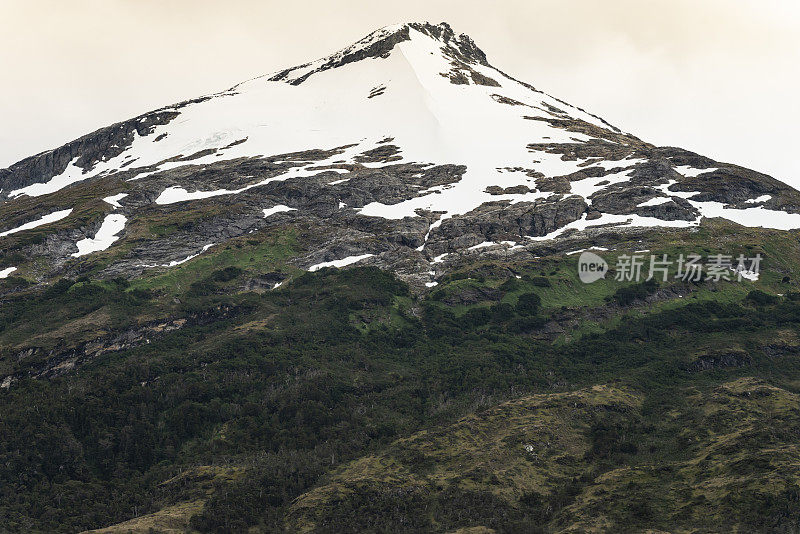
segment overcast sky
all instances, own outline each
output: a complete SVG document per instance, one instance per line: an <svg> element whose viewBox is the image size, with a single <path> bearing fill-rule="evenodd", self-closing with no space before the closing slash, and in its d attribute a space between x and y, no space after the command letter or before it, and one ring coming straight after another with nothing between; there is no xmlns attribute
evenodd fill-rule
<svg viewBox="0 0 800 534"><path fill-rule="evenodd" d="M457 32L468 33L487 54L492 65L547 92L601 116L613 124L655 144L679 146L713 157L766 172L800 188L800 103L800 0L404 0L392 3L357 0L258 1L254 0L0 0L0 168L101 127L177 101L228 88L239 81L323 56L340 49L381 26L409 21L449 22Z"/></svg>

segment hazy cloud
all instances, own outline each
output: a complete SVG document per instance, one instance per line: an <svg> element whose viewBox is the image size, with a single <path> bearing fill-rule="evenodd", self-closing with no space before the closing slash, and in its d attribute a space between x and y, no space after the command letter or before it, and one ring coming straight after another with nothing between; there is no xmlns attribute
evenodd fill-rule
<svg viewBox="0 0 800 534"><path fill-rule="evenodd" d="M323 56L386 24L411 20L449 21L456 30L470 34L498 67L554 95L599 114L616 125L654 143L676 145L764 171L800 187L800 165L795 158L800 110L796 96L800 88L800 6L795 0L682 0L434 1L411 0L390 5L359 0L301 2L177 0L76 0L70 1L0 0L0 73L0 166L58 145L94 129L173 102L226 88L244 79Z"/></svg>

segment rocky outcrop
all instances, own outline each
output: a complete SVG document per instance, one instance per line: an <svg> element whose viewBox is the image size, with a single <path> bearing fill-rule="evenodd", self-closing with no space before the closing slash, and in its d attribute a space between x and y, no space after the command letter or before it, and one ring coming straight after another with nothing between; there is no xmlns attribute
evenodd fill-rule
<svg viewBox="0 0 800 534"><path fill-rule="evenodd" d="M738 352L735 351L723 353L703 355L699 357L688 366L688 369L695 372L726 368L731 368L748 366L752 364L752 357L748 354L744 352Z"/></svg>
<svg viewBox="0 0 800 534"><path fill-rule="evenodd" d="M234 307L221 307L185 317L168 318L118 331L113 331L90 341L73 346L60 346L51 350L46 350L36 346L20 348L13 356L19 370L13 374L0 378L0 387L11 387L14 381L23 377L44 378L52 378L60 376L100 356L125 350L147 343L167 333L184 328L204 325L237 315L241 311Z"/></svg>
<svg viewBox="0 0 800 534"><path fill-rule="evenodd" d="M399 43L410 39L409 31L413 29L444 42L444 52L460 62L488 65L485 54L481 51L470 37L464 34L457 35L447 23L436 24L422 23L410 23L396 27L379 30L328 58L315 62L305 64L279 72L269 77L269 81L283 81L297 86L314 74L368 58L384 58Z"/></svg>
<svg viewBox="0 0 800 534"><path fill-rule="evenodd" d="M54 176L61 175L70 163L85 170L91 169L97 162L120 155L131 144L135 135L146 136L150 134L155 126L168 123L180 113L173 110L165 110L150 113L100 129L55 149L24 159L6 169L0 169L0 195L8 196L8 193L35 183L46 182Z"/></svg>
<svg viewBox="0 0 800 534"><path fill-rule="evenodd" d="M508 240L513 241L519 240L521 236L544 236L572 222L579 220L587 209L586 203L578 197L547 199L534 202L522 202L510 205L506 202L487 203L475 210L462 216L446 220L432 232L429 239L431 249L437 252L451 252L489 241L499 242Z"/></svg>

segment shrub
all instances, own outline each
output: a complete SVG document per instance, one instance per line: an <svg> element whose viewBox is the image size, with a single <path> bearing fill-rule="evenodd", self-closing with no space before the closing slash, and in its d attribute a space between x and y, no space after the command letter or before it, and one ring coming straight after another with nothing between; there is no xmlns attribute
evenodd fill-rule
<svg viewBox="0 0 800 534"><path fill-rule="evenodd" d="M461 319L461 321L465 327L472 327L487 324L492 318L492 313L490 309L486 307L479 307L468 310L466 314Z"/></svg>
<svg viewBox="0 0 800 534"><path fill-rule="evenodd" d="M213 272L209 278L210 280L218 282L228 282L235 279L241 275L243 271L239 268L234 266L230 266L223 269Z"/></svg>
<svg viewBox="0 0 800 534"><path fill-rule="evenodd" d="M528 317L519 317L513 320L509 323L508 330L511 334L526 333L541 328L547 321L544 317L538 316L530 316Z"/></svg>
<svg viewBox="0 0 800 534"><path fill-rule="evenodd" d="M520 296L517 303L516 308L517 313L524 316L529 316L534 315L538 312L541 305L541 298L535 293L527 293Z"/></svg>
<svg viewBox="0 0 800 534"><path fill-rule="evenodd" d="M658 288L658 283L653 279L647 281L619 288L610 299L622 306L627 306L637 300L643 300L649 295L655 293Z"/></svg>
<svg viewBox="0 0 800 534"><path fill-rule="evenodd" d="M541 287L553 287L550 281L547 277L541 276L531 277L531 282L534 286Z"/></svg>
<svg viewBox="0 0 800 534"><path fill-rule="evenodd" d="M778 299L777 297L764 292L760 290L753 290L746 296L746 300L750 301L757 305L767 305L774 304Z"/></svg>
<svg viewBox="0 0 800 534"><path fill-rule="evenodd" d="M501 303L490 306L490 311L493 322L498 323L507 321L514 316L514 309L509 304Z"/></svg>
<svg viewBox="0 0 800 534"><path fill-rule="evenodd" d="M499 287L500 290L510 292L519 289L520 283L518 279L513 277L504 281Z"/></svg>

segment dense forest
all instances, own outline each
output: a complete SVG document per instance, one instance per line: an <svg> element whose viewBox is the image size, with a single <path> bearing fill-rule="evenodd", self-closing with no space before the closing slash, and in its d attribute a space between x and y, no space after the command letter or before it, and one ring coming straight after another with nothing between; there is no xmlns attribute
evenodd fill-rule
<svg viewBox="0 0 800 534"><path fill-rule="evenodd" d="M670 480L669 464L683 459L700 442L675 427L700 416L689 397L740 377L759 377L792 390L800 375L791 347L777 339L796 333L800 322L800 295L791 292L780 298L755 289L730 301L687 299L678 306L640 314L635 305L660 289L653 283L625 286L608 294L605 306L621 313L621 320L579 337L554 341L537 334L561 309L543 309L541 296L553 285L543 273L508 278L498 286L498 302L459 309L447 304L469 276L453 276L452 287L420 298L392 275L373 268L329 269L301 275L279 292L226 292L243 272L226 267L192 284L172 311L187 324L124 350L104 353L67 372L44 379L18 372L12 386L0 392L0 524L9 532L74 532L110 525L170 508L187 516L185 529L201 532L283 531L303 528L331 532L452 530L481 524L498 532L549 531L586 511L572 510L580 495L614 469L662 463ZM398 448L398 441L427 429L445 428L466 416L531 395L577 390L608 383L642 397L635 411L596 407L577 431L588 448L572 460L582 465L572 476L557 477L543 490L507 496L500 481L477 480L468 485L449 483L433 491L403 491L404 481L395 481L392 493L381 487L364 488L315 507L313 523L304 523L296 504L302 495L343 475L350 462ZM22 280L9 279L5 287L19 286L0 307L0 324L5 336L31 335L49 325L105 311L122 329L142 310L152 308L157 294L124 281L62 280L32 296ZM768 524L787 531L798 522L798 485L789 477L744 504L731 492L725 509L737 526L757 530ZM644 501L616 509L615 524L666 527L676 519ZM791 444L800 436L798 406L792 406L792 418L765 429L768 444ZM395 460L426 472L433 468L423 453L409 448ZM46 364L21 357L3 365L19 371ZM626 498L638 499L635 488L628 488ZM465 464L462 475L478 467Z"/></svg>

